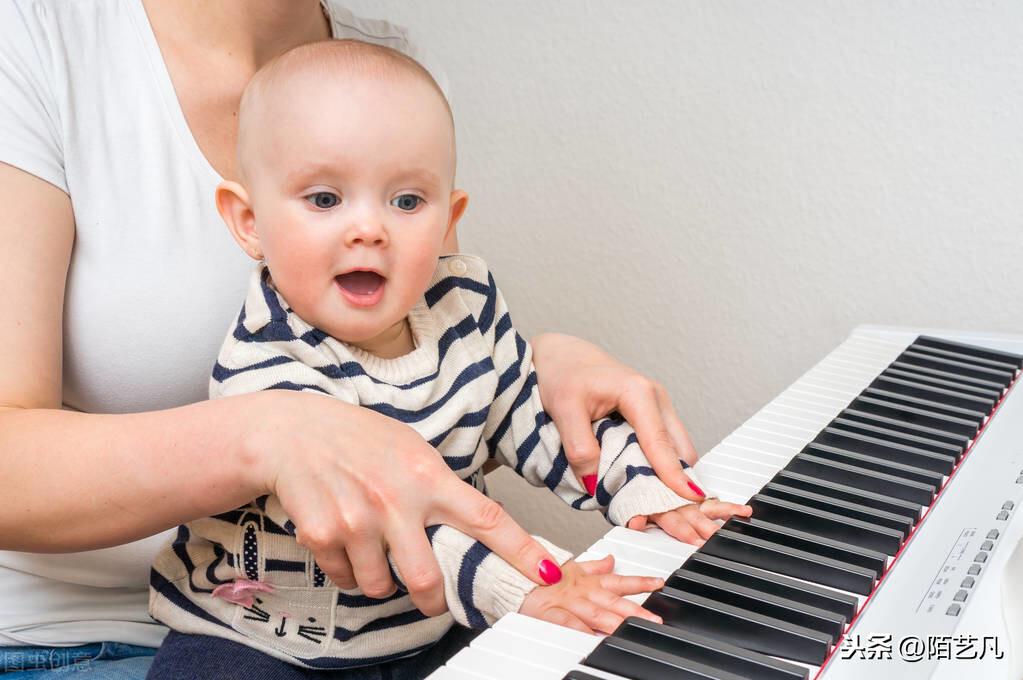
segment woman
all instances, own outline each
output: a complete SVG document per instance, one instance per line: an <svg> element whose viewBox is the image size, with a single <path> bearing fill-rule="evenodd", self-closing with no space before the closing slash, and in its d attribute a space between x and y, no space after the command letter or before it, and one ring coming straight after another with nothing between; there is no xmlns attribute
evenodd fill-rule
<svg viewBox="0 0 1023 680"><path fill-rule="evenodd" d="M8 322L0 330L0 462L6 501L0 511L0 667L16 671L88 660L93 678L140 678L166 630L146 615L146 588L150 558L180 523L233 509L262 494L276 493L323 570L337 583L383 597L395 589L383 553L389 545L417 606L430 615L445 610L439 572L422 528L449 523L478 538L540 584L537 566L547 555L500 507L457 479L427 443L402 425L366 410L305 394L277 391L205 402L208 372L246 281L248 264L233 246L213 207L213 190L223 177L234 177L235 113L241 90L260 65L293 46L334 36L359 38L393 46L432 66L401 30L384 22L359 20L331 2L312 0L223 0L213 4L170 0L9 0L0 7L0 284L7 293ZM677 460L695 461L695 452L663 389L580 340L547 334L532 340L544 401L561 430L573 468L580 477L596 472L598 450L588 423L616 408L632 421L657 472L676 492L695 500ZM394 465L409 472L400 479L382 475ZM10 678L48 677L45 671L26 671Z"/></svg>

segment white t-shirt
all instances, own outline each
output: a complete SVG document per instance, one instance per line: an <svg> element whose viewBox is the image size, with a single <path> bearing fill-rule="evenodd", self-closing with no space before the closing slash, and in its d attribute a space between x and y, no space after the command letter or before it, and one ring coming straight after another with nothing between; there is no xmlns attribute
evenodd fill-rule
<svg viewBox="0 0 1023 680"><path fill-rule="evenodd" d="M242 303L252 263L233 242L214 206L214 189L221 179L201 152L188 127L141 0L5 0L0 3L0 160L44 179L71 195L76 223L76 237L68 275L64 313L63 399L65 408L98 413L125 413L167 408L205 400L210 371L224 335ZM144 540L109 549L58 555L0 551L0 645L69 645L108 640L157 647L167 631L147 615L149 566L156 551L174 534L171 530ZM331 16L334 37L372 41L404 51L423 63L446 91L444 75L409 40L407 31L386 22L357 18L331 0L321 0Z"/></svg>

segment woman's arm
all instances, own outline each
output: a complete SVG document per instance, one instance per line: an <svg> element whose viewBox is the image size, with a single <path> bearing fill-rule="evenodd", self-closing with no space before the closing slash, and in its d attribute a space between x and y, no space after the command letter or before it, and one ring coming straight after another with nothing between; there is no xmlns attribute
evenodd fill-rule
<svg viewBox="0 0 1023 680"><path fill-rule="evenodd" d="M495 503L461 481L414 430L371 411L314 395L278 391L233 397L156 412L121 415L85 414L61 410L61 328L65 281L75 234L70 200L63 191L23 171L0 162L0 290L6 291L7 322L0 327L0 469L5 501L0 507L0 548L41 552L74 551L126 543L187 521L237 507L264 493L274 493L300 529L300 539L335 583L355 578L369 595L391 593L393 586L383 547L388 544L416 605L430 615L445 610L441 578L423 527L448 523L481 541L536 583L542 583L537 566L550 556Z"/></svg>

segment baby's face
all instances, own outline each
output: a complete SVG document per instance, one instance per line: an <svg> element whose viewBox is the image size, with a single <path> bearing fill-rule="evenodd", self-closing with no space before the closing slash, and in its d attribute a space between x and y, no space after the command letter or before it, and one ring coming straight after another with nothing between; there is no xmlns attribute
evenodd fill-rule
<svg viewBox="0 0 1023 680"><path fill-rule="evenodd" d="M300 77L278 89L284 96L267 103L260 114L262 144L246 164L247 186L261 250L278 290L301 318L338 339L370 349L382 338L392 337L429 284L455 209L459 213L465 198L461 191L453 195L454 149L450 119L438 92L411 77L399 76L392 79L347 78L343 80Z"/></svg>

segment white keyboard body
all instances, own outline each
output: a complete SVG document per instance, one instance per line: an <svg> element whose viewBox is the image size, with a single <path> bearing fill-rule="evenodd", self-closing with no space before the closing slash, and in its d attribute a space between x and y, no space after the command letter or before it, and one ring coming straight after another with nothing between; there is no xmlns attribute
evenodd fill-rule
<svg viewBox="0 0 1023 680"><path fill-rule="evenodd" d="M846 641L879 642L885 648L884 636L891 636L891 659L864 658L840 649L821 667L809 667L809 676L826 680L927 678L951 680L965 673L984 680L1017 679L1023 672L1009 670L1023 663L1012 654L1023 655L1023 614L1010 604L1003 614L1002 596L1019 597L1023 609L1023 583L1016 589L1003 587L1002 575L1023 532L1023 521L1016 520L1023 493L1023 443L1023 391L1016 382L941 493L870 597L858 596L862 606L845 634ZM1023 336L864 326L704 456L695 467L697 479L709 495L744 504L920 334L1023 355ZM515 614L505 617L430 678L463 680L489 678L561 678L573 668L604 679L620 677L581 665L581 661L600 639ZM614 553L618 572L668 576L695 550L655 529L640 533L616 527L579 557L584 559ZM953 650L967 636L985 637L996 636L1003 655L999 660L990 645L981 660L926 659L907 661L900 652L900 642L907 637L953 641ZM980 546L993 528L1000 534L963 602L954 600ZM1023 548L1009 567L1023 580ZM996 519L1006 501L1014 504L1006 519ZM954 603L960 606L957 616L947 613Z"/></svg>

